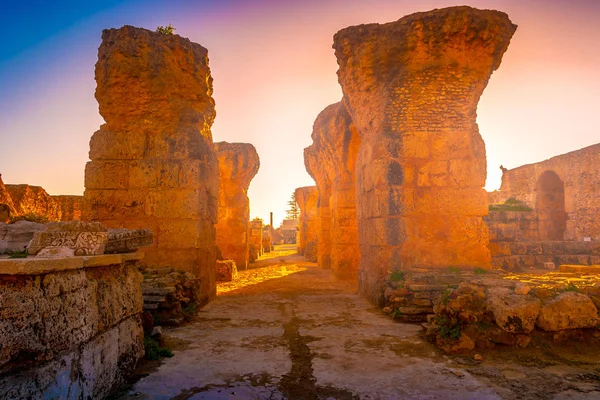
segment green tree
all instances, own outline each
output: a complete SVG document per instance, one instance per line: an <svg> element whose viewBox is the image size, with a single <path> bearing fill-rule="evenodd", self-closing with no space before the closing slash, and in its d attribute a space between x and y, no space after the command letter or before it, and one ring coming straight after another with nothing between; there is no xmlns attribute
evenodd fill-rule
<svg viewBox="0 0 600 400"><path fill-rule="evenodd" d="M295 192L292 192L291 199L287 202L288 208L287 210L286 208L286 214L288 219L298 219L300 215L300 209L296 201L296 199Z"/></svg>
<svg viewBox="0 0 600 400"><path fill-rule="evenodd" d="M161 33L167 35L172 35L176 29L176 28L170 24L167 26L159 26L157 27L156 32Z"/></svg>

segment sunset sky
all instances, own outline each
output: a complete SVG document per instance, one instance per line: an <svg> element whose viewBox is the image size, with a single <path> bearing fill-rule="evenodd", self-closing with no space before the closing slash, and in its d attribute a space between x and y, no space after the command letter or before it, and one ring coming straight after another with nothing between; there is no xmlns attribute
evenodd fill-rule
<svg viewBox="0 0 600 400"><path fill-rule="evenodd" d="M3 0L0 4L0 20L3 32L0 42L0 172L5 183L25 183L42 186L51 194L82 194L84 166L88 159L89 139L102 122L95 97L94 67L102 29L131 25L151 29L171 23L181 35L208 48L213 79L217 116L213 129L214 141L247 142L257 147L262 167L250 186L251 215L268 220L269 210L274 212L276 226L283 219L287 201L295 188L315 184L304 169L303 149L311 144L312 123L321 110L342 97L336 74L337 64L331 47L333 34L344 27L364 23L393 21L414 12L462 4L505 11L518 28L499 69L493 75L478 107L478 121L488 154L488 191L499 188L501 164L509 169L600 142L599 118L600 94L600 1L518 0L501 1L311 0L296 1L274 0L155 1L151 0L119 1L21 1Z"/></svg>

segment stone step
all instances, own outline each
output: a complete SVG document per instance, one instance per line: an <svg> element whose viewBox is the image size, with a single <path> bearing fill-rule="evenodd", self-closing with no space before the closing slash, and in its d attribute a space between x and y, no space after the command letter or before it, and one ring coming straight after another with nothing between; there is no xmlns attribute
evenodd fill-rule
<svg viewBox="0 0 600 400"><path fill-rule="evenodd" d="M144 303L143 306L143 310L154 310L158 309L159 305L158 303Z"/></svg>
<svg viewBox="0 0 600 400"><path fill-rule="evenodd" d="M165 295L173 293L176 291L176 287L165 287L157 288L147 287L143 287L142 290L143 295L150 295L148 296L156 295Z"/></svg>
<svg viewBox="0 0 600 400"><path fill-rule="evenodd" d="M167 300L166 297L162 296L150 295L144 295L143 298L144 303L159 303L164 302Z"/></svg>

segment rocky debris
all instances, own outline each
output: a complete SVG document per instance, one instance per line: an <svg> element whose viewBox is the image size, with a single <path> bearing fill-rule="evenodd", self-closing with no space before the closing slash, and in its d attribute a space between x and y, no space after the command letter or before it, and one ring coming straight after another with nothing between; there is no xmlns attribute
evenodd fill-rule
<svg viewBox="0 0 600 400"><path fill-rule="evenodd" d="M493 314L496 324L505 331L513 333L529 333L533 331L537 317L540 312L541 301L536 297L519 294L508 288L501 288L492 288L488 289L487 298L487 307Z"/></svg>
<svg viewBox="0 0 600 400"><path fill-rule="evenodd" d="M362 140L356 163L356 198L360 250L359 291L374 302L378 302L381 287L390 271L403 268L423 267L444 268L448 266L490 268L490 254L487 247L488 235L482 216L487 214L487 196L483 187L486 176L485 146L477 128L476 115L477 103L493 71L499 67L503 55L516 28L505 13L460 6L409 15L397 21L385 24L369 24L345 28L334 35L333 45L339 66L338 77L344 95L343 101Z"/></svg>
<svg viewBox="0 0 600 400"><path fill-rule="evenodd" d="M263 254L262 245L263 221L259 219L255 219L249 222L248 240L249 244L249 262L251 263L255 261L259 257Z"/></svg>
<svg viewBox="0 0 600 400"><path fill-rule="evenodd" d="M13 224L7 224L0 222L0 254L9 253L22 252L26 250L26 248L33 237L35 232L39 232L44 230L45 226L39 223L21 220L16 222Z"/></svg>
<svg viewBox="0 0 600 400"><path fill-rule="evenodd" d="M246 269L249 262L248 235L250 212L249 201L247 193L251 181L258 171L260 166L259 157L253 145L245 143L235 143L219 142L214 144L219 166L219 189L218 212L218 222L216 226L216 242L225 258L234 260L238 268Z"/></svg>
<svg viewBox="0 0 600 400"><path fill-rule="evenodd" d="M316 186L310 186L295 189L295 199L300 209L298 243L297 242L298 254L303 255L307 261L318 262L318 232L319 226L318 209L317 205L319 200L318 190Z"/></svg>
<svg viewBox="0 0 600 400"><path fill-rule="evenodd" d="M325 197L330 190L330 202L320 195L319 204L329 204L330 210L330 230L329 235L331 243L330 248L331 268L338 277L357 279L359 254L358 241L358 229L356 217L356 178L355 173L356 159L361 141L360 137L342 101L326 107L318 116L314 122L312 136L313 144L305 149L305 163L307 170L317 183L319 193L323 192ZM328 210L319 208L320 217L326 217ZM320 235L325 237L326 233Z"/></svg>
<svg viewBox="0 0 600 400"><path fill-rule="evenodd" d="M217 260L217 267L216 276L217 282L228 282L232 281L236 279L238 274L236 264L234 260Z"/></svg>
<svg viewBox="0 0 600 400"><path fill-rule="evenodd" d="M587 296L581 293L573 292L565 292L554 298L544 301L537 319L536 326L546 331L556 331L568 329L583 328L592 328L597 327L600 322L598 314L598 310L591 299Z"/></svg>
<svg viewBox="0 0 600 400"><path fill-rule="evenodd" d="M143 305L143 310L153 315L153 323L164 325L177 326L184 322L186 317L191 317L203 304L203 298L198 296L198 290L200 286L200 279L191 273L174 271L169 267L163 267L161 268L151 268L143 270L144 282L142 283Z"/></svg>
<svg viewBox="0 0 600 400"><path fill-rule="evenodd" d="M127 253L134 252L142 248L153 244L153 235L151 230L147 229L139 229L135 230L123 229L115 229L111 228L107 230L108 234L108 239L105 250L105 254L120 253Z"/></svg>
<svg viewBox="0 0 600 400"><path fill-rule="evenodd" d="M42 249L50 247L67 247L73 250L76 256L99 255L104 254L108 239L108 235L104 226L98 222L90 222L73 221L69 222L52 222L44 225L45 230L35 232L32 239L27 248L28 254L35 255L39 253Z"/></svg>
<svg viewBox="0 0 600 400"><path fill-rule="evenodd" d="M90 139L90 161L85 170L84 219L103 222L108 228L151 229L156 239L145 251L147 265L151 267L172 266L174 270L191 273L199 283L197 296L203 304L216 296L215 269L215 225L217 218L218 184L219 174L217 160L213 147L211 128L215 115L212 81L208 60L208 52L204 47L176 34L168 35L130 26L117 29L108 29L103 31L95 72L96 92L100 113L106 122Z"/></svg>
<svg viewBox="0 0 600 400"><path fill-rule="evenodd" d="M55 201L42 187L23 184L19 184L17 185L5 185L8 192L12 200L18 215L34 214L34 215L46 217L53 222L61 219L61 211L59 206Z"/></svg>

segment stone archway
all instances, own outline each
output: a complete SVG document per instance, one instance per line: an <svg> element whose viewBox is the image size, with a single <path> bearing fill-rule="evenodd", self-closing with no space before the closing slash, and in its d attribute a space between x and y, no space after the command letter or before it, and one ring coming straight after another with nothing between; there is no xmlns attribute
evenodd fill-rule
<svg viewBox="0 0 600 400"><path fill-rule="evenodd" d="M564 183L556 172L550 170L544 172L539 176L536 188L536 209L538 214L539 224L539 236L540 240L564 240L564 235L566 228L565 200Z"/></svg>

